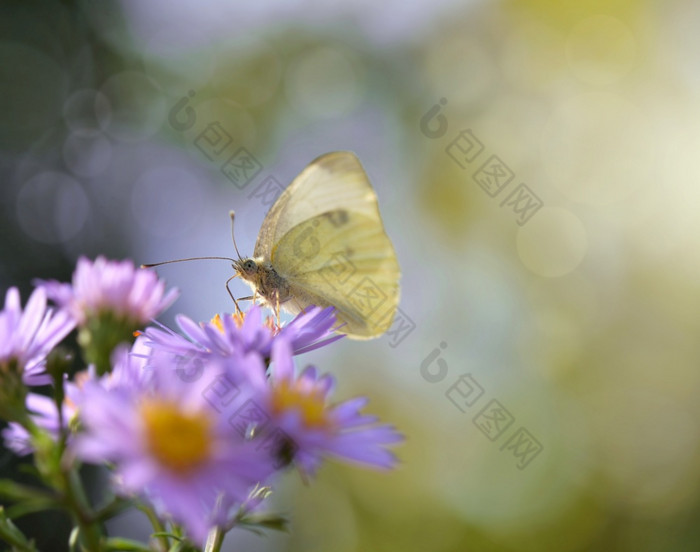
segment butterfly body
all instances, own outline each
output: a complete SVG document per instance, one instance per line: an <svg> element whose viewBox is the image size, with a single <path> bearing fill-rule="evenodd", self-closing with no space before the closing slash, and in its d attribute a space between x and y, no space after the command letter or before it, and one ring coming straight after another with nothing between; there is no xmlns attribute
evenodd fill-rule
<svg viewBox="0 0 700 552"><path fill-rule="evenodd" d="M234 267L238 272L241 278L248 283L253 291L263 299L266 304L272 308L285 303L292 297L290 293L290 287L287 281L283 277L278 274L269 261L265 261L261 259L248 258L235 262Z"/></svg>
<svg viewBox="0 0 700 552"><path fill-rule="evenodd" d="M354 339L369 339L383 334L391 325L399 300L399 267L392 244L384 230L378 209L376 195L357 157L352 152L333 152L321 156L309 164L278 198L264 219L255 247L253 257L239 260L234 265L237 274L272 308L279 306L294 314L311 305L323 307L334 306L341 327L339 331Z"/></svg>

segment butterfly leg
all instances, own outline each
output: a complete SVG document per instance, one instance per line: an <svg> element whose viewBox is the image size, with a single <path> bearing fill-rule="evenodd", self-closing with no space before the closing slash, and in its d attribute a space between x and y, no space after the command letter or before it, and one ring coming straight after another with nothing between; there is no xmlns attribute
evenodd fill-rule
<svg viewBox="0 0 700 552"><path fill-rule="evenodd" d="M247 296L245 297L240 297L236 300L239 301L248 301L253 300L254 302L255 297L253 296ZM239 311L237 314L239 314L242 318L244 315L243 313Z"/></svg>
<svg viewBox="0 0 700 552"><path fill-rule="evenodd" d="M280 309L279 292L275 293L275 305L276 323L278 328L280 328L281 327L280 322Z"/></svg>
<svg viewBox="0 0 700 552"><path fill-rule="evenodd" d="M236 313L240 315L243 315L242 311L239 306L237 301L230 289L229 284L233 279L237 277L237 275L233 275L226 281L225 286L227 291L234 303L236 308Z"/></svg>

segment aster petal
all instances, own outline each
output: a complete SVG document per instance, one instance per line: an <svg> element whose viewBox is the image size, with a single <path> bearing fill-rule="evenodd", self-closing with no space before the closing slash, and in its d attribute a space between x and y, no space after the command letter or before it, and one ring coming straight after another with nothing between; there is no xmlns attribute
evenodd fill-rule
<svg viewBox="0 0 700 552"><path fill-rule="evenodd" d="M321 389L326 397L332 394L334 390L335 386L335 378L330 374L325 374L318 380L317 385L319 389Z"/></svg>
<svg viewBox="0 0 700 552"><path fill-rule="evenodd" d="M21 348L25 350L34 339L43 319L46 308L46 296L45 291L41 288L36 288L31 295L27 303L23 314L20 319L17 329L17 334Z"/></svg>
<svg viewBox="0 0 700 552"><path fill-rule="evenodd" d="M35 387L49 385L53 382L52 377L44 371L44 366L43 362L36 362L26 365L22 379L24 384L30 387Z"/></svg>
<svg viewBox="0 0 700 552"><path fill-rule="evenodd" d="M262 357L258 353L252 352L244 356L244 360L241 364L246 366L245 376L246 382L250 384L254 390L267 389L268 384L268 380L266 376L266 367Z"/></svg>
<svg viewBox="0 0 700 552"><path fill-rule="evenodd" d="M380 426L360 431L356 431L340 434L328 444L328 453L342 460L352 461L383 469L390 469L396 466L397 462L395 455L385 448L386 445L394 444L402 441L403 437L390 426Z"/></svg>
<svg viewBox="0 0 700 552"><path fill-rule="evenodd" d="M285 339L281 339L279 336L273 343L272 348L272 353L271 357L274 364L274 368L273 372L275 380L291 380L294 376L294 364L292 358L292 351L291 346Z"/></svg>
<svg viewBox="0 0 700 552"><path fill-rule="evenodd" d="M298 379L301 381L307 380L315 386L316 382L318 378L318 371L316 367L312 365L309 365L302 371Z"/></svg>
<svg viewBox="0 0 700 552"><path fill-rule="evenodd" d="M341 334L337 334L339 335L334 335L326 339L317 341L309 345L301 347L295 350L295 354L301 354L306 353L331 344L347 336Z"/></svg>
<svg viewBox="0 0 700 552"><path fill-rule="evenodd" d="M335 406L333 410L334 419L340 424L344 424L349 420L354 418L358 415L359 411L367 405L369 401L368 397L360 396L343 402Z"/></svg>
<svg viewBox="0 0 700 552"><path fill-rule="evenodd" d="M206 340L206 335L202 327L191 319L183 315L178 315L176 318L177 324L188 337L196 342L202 343Z"/></svg>
<svg viewBox="0 0 700 552"><path fill-rule="evenodd" d="M136 272L133 279L133 283L130 284L129 280L126 277L122 283L123 289L120 291L127 296L126 303L137 304L142 304L149 300L153 300L154 296L157 291L156 280L145 277L141 277L143 274Z"/></svg>
<svg viewBox="0 0 700 552"><path fill-rule="evenodd" d="M4 310L10 313L15 313L17 316L21 310L21 307L19 291L16 287L12 287L7 290L5 300L5 305Z"/></svg>
<svg viewBox="0 0 700 552"><path fill-rule="evenodd" d="M1 433L5 446L14 453L19 456L24 456L32 453L34 449L31 443L31 438L26 429L16 422L10 422L9 427L4 428Z"/></svg>
<svg viewBox="0 0 700 552"><path fill-rule="evenodd" d="M43 288L46 292L48 300L49 299L55 303L60 305L64 305L68 303L73 294L71 285L69 284L51 280L44 280L38 279L33 281L34 285Z"/></svg>
<svg viewBox="0 0 700 552"><path fill-rule="evenodd" d="M42 332L43 337L42 341L45 349L51 350L69 334L75 328L75 322L66 311L59 311L52 315Z"/></svg>
<svg viewBox="0 0 700 552"><path fill-rule="evenodd" d="M210 346L210 348L224 355L229 354L233 351L233 347L231 347L231 343L226 340L224 334L215 327L210 324L204 324L202 328L205 336L205 340Z"/></svg>
<svg viewBox="0 0 700 552"><path fill-rule="evenodd" d="M259 329L262 324L262 313L260 307L254 304L246 313L243 321L242 328L243 332L249 332L250 335L254 335L257 330Z"/></svg>
<svg viewBox="0 0 700 552"><path fill-rule="evenodd" d="M52 398L34 393L28 393L26 399L26 406L30 414L48 417L56 417L56 423L57 421L56 413L57 414L56 404Z"/></svg>
<svg viewBox="0 0 700 552"><path fill-rule="evenodd" d="M135 455L124 463L122 468L119 472L122 486L129 491L137 493L143 490L144 486L160 475L160 467L149 457Z"/></svg>
<svg viewBox="0 0 700 552"><path fill-rule="evenodd" d="M153 488L153 493L159 496L163 504L168 506L157 508L163 514L168 514L181 521L186 528L191 539L200 546L204 544L212 525L208 516L203 515L201 501L201 490L197 487L182 485L176 480L164 480L159 482Z"/></svg>
<svg viewBox="0 0 700 552"><path fill-rule="evenodd" d="M179 290L175 288L171 288L165 294L160 301L161 310L165 310L173 304L179 295Z"/></svg>

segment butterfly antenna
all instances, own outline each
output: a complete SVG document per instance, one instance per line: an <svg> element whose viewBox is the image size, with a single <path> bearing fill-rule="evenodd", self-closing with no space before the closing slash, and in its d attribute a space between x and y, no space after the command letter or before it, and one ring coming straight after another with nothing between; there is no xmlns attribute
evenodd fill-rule
<svg viewBox="0 0 700 552"><path fill-rule="evenodd" d="M168 264L198 260L226 260L231 262L235 262L237 260L230 258L226 257L212 256L206 256L202 257L196 257L179 259L166 261L157 263L147 264L142 264L140 268L152 268Z"/></svg>
<svg viewBox="0 0 700 552"><path fill-rule="evenodd" d="M237 247L235 239L234 224L235 213L232 209L231 211L230 209L229 214L231 221L231 232L232 238L234 245L234 247L239 258L239 260L242 260L242 258Z"/></svg>

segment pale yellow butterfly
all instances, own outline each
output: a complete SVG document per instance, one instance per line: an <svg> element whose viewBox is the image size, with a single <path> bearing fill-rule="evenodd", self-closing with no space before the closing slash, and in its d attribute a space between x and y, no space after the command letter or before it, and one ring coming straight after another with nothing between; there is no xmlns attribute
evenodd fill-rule
<svg viewBox="0 0 700 552"><path fill-rule="evenodd" d="M336 316L342 325L339 331L354 339L368 339L380 336L390 328L399 302L399 283L400 271L393 246L385 232L378 208L376 195L358 158L351 152L340 151L325 154L312 161L290 184L271 207L262 224L252 256L234 261L235 273L249 284L254 292L253 299L258 296L273 309L280 307L289 312L297 313L312 305L337 308Z"/></svg>

